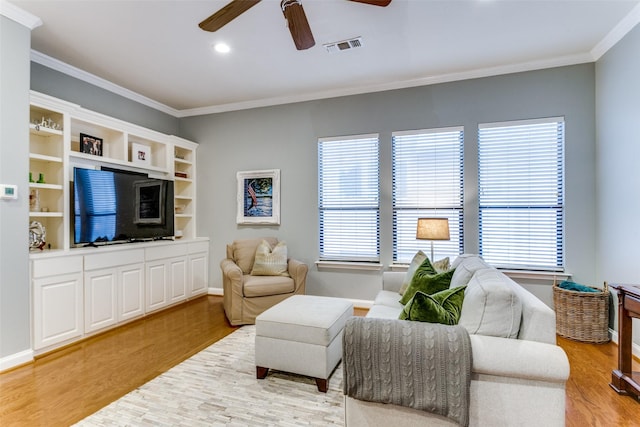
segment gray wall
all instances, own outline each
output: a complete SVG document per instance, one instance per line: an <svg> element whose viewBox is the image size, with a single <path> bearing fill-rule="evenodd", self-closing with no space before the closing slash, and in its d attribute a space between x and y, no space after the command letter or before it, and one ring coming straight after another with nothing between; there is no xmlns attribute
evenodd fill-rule
<svg viewBox="0 0 640 427"><path fill-rule="evenodd" d="M0 359L23 352L31 352L30 305L30 294L28 260L28 245L26 241L28 234L28 151L29 91L30 30L26 27L0 15L0 182L4 184L13 184L18 186L18 200L0 200Z"/></svg>
<svg viewBox="0 0 640 427"><path fill-rule="evenodd" d="M406 89L180 119L181 136L200 142L198 154L198 234L211 237L210 281L212 287L222 287L218 263L225 255L225 244L239 238L274 235L287 242L291 255L311 265L307 283L307 293L371 300L381 287L381 276L379 272L317 270L314 264L318 256L317 205L317 141L319 137L380 132L382 191L381 234L381 260L387 266L392 260L391 165L391 131L461 125L465 127L465 252L478 252L477 190L477 127L478 123L564 115L566 122L566 265L576 281L593 284L596 278L595 257L595 120L594 64L580 65ZM281 168L281 226L236 226L236 172L240 171ZM551 305L551 283L543 283L544 288L536 292Z"/></svg>
<svg viewBox="0 0 640 427"><path fill-rule="evenodd" d="M612 283L629 283L640 284L640 222L638 218L640 214L640 168L637 163L640 156L640 56L640 26L636 26L626 37L610 50L598 61L596 69L596 87L597 101L596 105L597 133L597 180L598 198L597 215L599 228L596 257L599 281L607 280ZM640 343L640 322L634 320L634 335L636 343ZM613 309L615 314L617 302L614 297Z"/></svg>
<svg viewBox="0 0 640 427"><path fill-rule="evenodd" d="M175 117L101 88L75 78L32 61L31 66L31 89L54 97L78 104L87 109L97 112L170 135L177 135L179 123L179 119Z"/></svg>

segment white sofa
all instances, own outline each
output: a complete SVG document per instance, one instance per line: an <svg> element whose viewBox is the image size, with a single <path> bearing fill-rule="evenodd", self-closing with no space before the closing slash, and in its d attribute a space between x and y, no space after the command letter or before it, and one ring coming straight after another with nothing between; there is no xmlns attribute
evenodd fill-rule
<svg viewBox="0 0 640 427"><path fill-rule="evenodd" d="M565 353L556 343L555 312L532 294L499 271L488 266L478 256L462 255L451 266L456 267L451 286L467 285L459 324L465 326L470 333L472 352L472 372L470 389L469 426L565 426L565 384L569 376L569 363ZM457 424L450 419L423 411L397 405L362 401L345 395L345 422L347 426L427 425L432 426L452 426ZM398 292L405 277L405 272L383 272L383 287L366 317L397 319L403 307L398 301L400 296ZM515 338L487 335L511 335Z"/></svg>

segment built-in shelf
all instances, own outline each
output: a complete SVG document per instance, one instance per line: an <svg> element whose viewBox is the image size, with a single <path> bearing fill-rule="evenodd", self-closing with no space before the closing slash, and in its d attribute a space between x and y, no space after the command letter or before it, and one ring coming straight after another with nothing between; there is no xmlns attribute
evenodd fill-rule
<svg viewBox="0 0 640 427"><path fill-rule="evenodd" d="M32 188L40 189L59 190L63 190L63 186L59 184L36 183L35 183L29 183L29 187Z"/></svg>
<svg viewBox="0 0 640 427"><path fill-rule="evenodd" d="M29 212L29 217L32 218L36 217L49 218L62 218L64 213L60 212Z"/></svg>
<svg viewBox="0 0 640 427"><path fill-rule="evenodd" d="M175 229L185 241L196 238L195 164L197 144L181 138L165 134L85 109L78 105L32 91L29 119L29 167L30 181L28 185L31 210L28 215L31 220L40 222L46 230L46 244L53 250L69 250L72 246L70 241L73 233L71 197L73 190L73 167L98 168L105 166L148 174L153 177L174 181L174 205L180 206L174 214ZM86 140L81 141L82 135L90 137L92 144L85 144Z"/></svg>

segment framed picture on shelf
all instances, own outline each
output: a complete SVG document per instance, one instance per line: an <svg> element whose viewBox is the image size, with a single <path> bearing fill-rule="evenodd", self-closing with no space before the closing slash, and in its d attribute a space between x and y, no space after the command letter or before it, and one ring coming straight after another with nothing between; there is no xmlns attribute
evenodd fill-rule
<svg viewBox="0 0 640 427"><path fill-rule="evenodd" d="M80 133L80 152L93 155L102 156L103 154L103 139L92 136L82 133Z"/></svg>
<svg viewBox="0 0 640 427"><path fill-rule="evenodd" d="M151 155L150 148L148 145L132 142L131 147L131 161L134 163L149 166L151 165Z"/></svg>
<svg viewBox="0 0 640 427"><path fill-rule="evenodd" d="M280 224L280 169L274 169L272 170L248 171L237 172L237 224Z"/></svg>

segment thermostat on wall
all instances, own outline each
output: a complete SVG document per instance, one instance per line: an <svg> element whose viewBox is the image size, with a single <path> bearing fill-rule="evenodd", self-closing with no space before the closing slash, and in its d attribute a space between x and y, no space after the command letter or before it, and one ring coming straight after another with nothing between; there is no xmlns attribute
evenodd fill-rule
<svg viewBox="0 0 640 427"><path fill-rule="evenodd" d="M15 185L0 184L0 198L3 199L17 199L17 186Z"/></svg>

